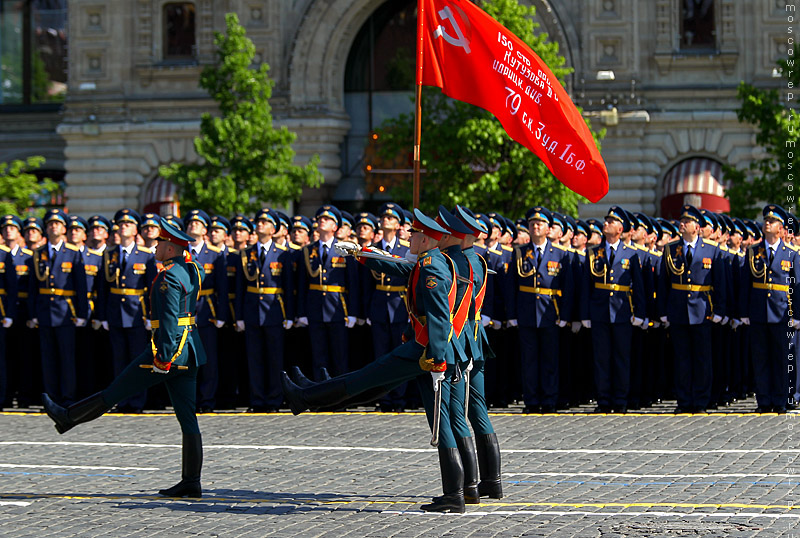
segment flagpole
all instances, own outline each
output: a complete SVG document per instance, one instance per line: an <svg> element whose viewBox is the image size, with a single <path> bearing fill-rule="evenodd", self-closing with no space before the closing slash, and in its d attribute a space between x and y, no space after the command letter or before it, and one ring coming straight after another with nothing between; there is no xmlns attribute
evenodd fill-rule
<svg viewBox="0 0 800 538"><path fill-rule="evenodd" d="M413 165L413 207L419 207L420 197L420 193L421 125L422 72L423 66L424 15L424 0L418 0L417 5L418 16L416 53L417 51L416 70L415 106L414 148Z"/></svg>

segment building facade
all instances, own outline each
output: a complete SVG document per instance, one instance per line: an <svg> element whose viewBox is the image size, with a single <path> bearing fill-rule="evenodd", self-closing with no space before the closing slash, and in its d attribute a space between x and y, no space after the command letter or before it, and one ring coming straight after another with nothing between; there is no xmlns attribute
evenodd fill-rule
<svg viewBox="0 0 800 538"><path fill-rule="evenodd" d="M304 193L297 211L309 210L328 200L353 209L380 203L382 195L365 182L365 153L370 133L385 118L411 109L407 49L414 44L415 0L195 0L187 3L168 0L0 0L0 25L3 66L0 96L0 162L36 154L47 157L46 172L65 181L68 206L71 212L111 214L122 205L167 213L175 210L174 191L157 175L160 164L197 161L193 146L201 113L215 111L215 103L197 86L202 67L214 60L213 32L224 30L224 13L235 11L257 49L256 62L267 62L275 82L273 105L274 120L299 134L295 146L298 164L318 153L325 182L323 188ZM601 215L611 203L651 214L671 216L674 206L687 201L718 210L727 208L719 165L726 163L742 166L757 155L753 129L736 121L736 89L741 80L765 87L780 87L773 73L776 59L787 56L787 2L783 0L520 0L536 7L540 29L558 42L567 64L575 70L567 79L568 90L596 126L608 129L601 149L609 171L611 190L599 205L581 205L581 216Z"/></svg>

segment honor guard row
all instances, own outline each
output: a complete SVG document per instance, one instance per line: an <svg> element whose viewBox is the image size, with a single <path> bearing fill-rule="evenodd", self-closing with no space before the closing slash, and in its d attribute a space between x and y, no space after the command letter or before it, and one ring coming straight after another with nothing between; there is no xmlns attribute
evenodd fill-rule
<svg viewBox="0 0 800 538"><path fill-rule="evenodd" d="M276 411L284 402L280 372L297 366L315 381L355 371L401 345L408 325L408 275L378 270L336 251L336 244L344 240L395 257L411 260L409 236L415 217L395 203L385 203L376 214L364 212L352 215L331 205L320 206L313 219L265 208L253 218L210 216L201 210L190 210L183 219L119 210L111 221L97 215L88 220L54 209L40 219L5 215L0 222L4 243L0 251L0 401L25 407L38 402L39 385L58 401L68 404L101 388L151 345L150 286L163 265L154 256L154 247L166 221L191 237L187 251L205 274L197 301L196 330L208 357L197 378L197 409L202 412L245 406L260 412ZM478 264L486 264L479 318L468 315L472 327L507 365L500 372L495 361L486 362L481 373L488 405L503 407L518 399L526 412L549 412L595 401L597 412L623 412L675 398L678 412L714 409L755 392L759 411L782 411L793 405L797 373L787 351L795 334L791 299L796 281L795 217L772 203L763 209L763 224L684 206L677 220L655 219L614 205L602 220L577 220L537 205L515 222L497 213L475 213L481 232L474 236L455 225L450 240L473 241L469 257L451 256L464 282L473 275L472 293L478 289ZM400 411L423 404L418 384L399 383L376 401L382 411ZM165 392L136 393L118 403L119 410L133 412L166 404ZM465 353L475 351L462 330L454 340ZM32 353L41 360L4 361Z"/></svg>

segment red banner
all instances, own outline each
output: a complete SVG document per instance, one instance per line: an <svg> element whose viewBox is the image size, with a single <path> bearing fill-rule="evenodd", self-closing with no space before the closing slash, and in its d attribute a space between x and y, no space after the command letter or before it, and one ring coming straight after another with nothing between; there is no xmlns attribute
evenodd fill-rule
<svg viewBox="0 0 800 538"><path fill-rule="evenodd" d="M536 154L564 185L593 202L599 201L608 191L608 172L587 125L564 89L544 62L521 40L468 0L419 0L418 45L417 84L440 87L446 95L482 108L495 115L511 138L522 144Z"/></svg>

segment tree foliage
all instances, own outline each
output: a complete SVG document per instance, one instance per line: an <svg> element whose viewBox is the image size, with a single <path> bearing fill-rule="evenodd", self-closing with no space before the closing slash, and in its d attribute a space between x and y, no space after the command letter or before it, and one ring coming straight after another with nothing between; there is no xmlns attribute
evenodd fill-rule
<svg viewBox="0 0 800 538"><path fill-rule="evenodd" d="M762 205L766 202L794 206L794 194L791 175L800 169L800 149L796 145L800 136L800 121L796 109L787 107L777 89L764 90L742 81L737 92L741 105L737 110L737 116L740 122L753 124L757 129L756 142L764 149L765 155L761 158L753 160L746 168L738 169L727 164L723 168L725 180L731 180L731 186L725 191L731 205L731 214L747 217L754 217L760 214ZM793 65L798 49L794 48L788 60L782 59L777 62L785 88L800 88L800 70Z"/></svg>
<svg viewBox="0 0 800 538"><path fill-rule="evenodd" d="M586 200L560 183L535 154L509 137L498 120L489 112L469 104L446 97L439 89L425 87L423 91L422 116L421 167L427 171L421 178L421 205L423 210L431 210L441 203L449 206L458 203L485 211L496 210L509 215L522 215L528 207L539 204L575 215L578 203ZM565 76L572 72L559 52L558 43L549 41L547 33L537 33L538 23L534 22L535 8L518 4L518 0L485 0L479 4L489 14L528 45L550 68L563 85ZM414 114L405 114L385 122L378 131L381 141L381 155L388 158L407 153L413 146ZM409 203L412 197L412 182L410 178L390 189L396 199ZM605 132L593 133L597 143Z"/></svg>
<svg viewBox="0 0 800 538"><path fill-rule="evenodd" d="M274 128L269 100L275 83L268 76L269 65L262 63L258 68L252 67L255 48L235 14L226 14L226 33L215 33L217 63L204 68L199 83L219 105L220 115L203 114L199 134L194 141L194 148L203 161L198 164L175 163L160 167L160 173L177 185L181 202L187 207L204 209L210 213L228 215L238 212L254 213L266 203L284 204L299 197L303 187L318 187L323 179L317 168L318 157L314 156L305 167L293 164L295 153L292 147L297 135L284 127Z"/></svg>
<svg viewBox="0 0 800 538"><path fill-rule="evenodd" d="M34 203L36 198L44 194L51 192L57 188L56 184L49 179L40 180L31 171L38 169L44 164L45 158L41 156L32 156L24 160L15 160L10 163L0 162L0 215L10 214L23 215Z"/></svg>

